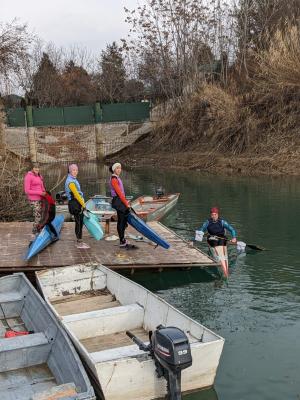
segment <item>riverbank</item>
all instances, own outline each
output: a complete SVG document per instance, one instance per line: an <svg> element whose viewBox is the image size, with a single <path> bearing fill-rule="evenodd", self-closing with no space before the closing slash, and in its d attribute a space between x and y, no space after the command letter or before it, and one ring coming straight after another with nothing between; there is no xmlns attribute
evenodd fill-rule
<svg viewBox="0 0 300 400"><path fill-rule="evenodd" d="M300 143L295 143L295 137L292 142L287 138L279 140L277 144L273 141L269 146L268 143L260 146L253 146L251 150L242 154L236 155L228 153L222 154L218 152L198 150L192 151L173 151L172 148L163 151L156 147L153 142L153 137L148 137L126 149L110 159L106 159L107 163L113 162L117 159L121 161L125 166L130 168L157 167L167 169L192 170L201 171L214 174L223 175L264 176L281 176L285 175L294 176L300 176ZM273 151L277 148L277 152Z"/></svg>

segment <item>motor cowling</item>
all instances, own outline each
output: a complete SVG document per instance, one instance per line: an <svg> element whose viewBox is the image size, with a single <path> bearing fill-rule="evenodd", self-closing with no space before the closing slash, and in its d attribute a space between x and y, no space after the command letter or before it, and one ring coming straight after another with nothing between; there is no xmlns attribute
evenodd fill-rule
<svg viewBox="0 0 300 400"><path fill-rule="evenodd" d="M156 331L154 331L151 338L154 355L157 360L166 368L171 369L174 371L182 370L192 365L192 359L191 350L188 338L184 332L180 329L176 327L167 327L159 326Z"/></svg>
<svg viewBox="0 0 300 400"><path fill-rule="evenodd" d="M159 197L163 197L165 194L165 192L163 188L161 187L157 187L155 193L156 191L156 195L159 199Z"/></svg>

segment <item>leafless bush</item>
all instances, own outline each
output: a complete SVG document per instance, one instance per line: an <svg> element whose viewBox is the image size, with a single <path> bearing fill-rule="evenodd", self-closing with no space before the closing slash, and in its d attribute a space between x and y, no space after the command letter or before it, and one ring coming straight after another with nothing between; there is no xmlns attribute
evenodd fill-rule
<svg viewBox="0 0 300 400"><path fill-rule="evenodd" d="M18 158L8 153L5 159L0 164L0 221L6 221L21 220L27 217L30 213L30 209L25 197L23 189L23 182L25 171L24 161L20 158Z"/></svg>

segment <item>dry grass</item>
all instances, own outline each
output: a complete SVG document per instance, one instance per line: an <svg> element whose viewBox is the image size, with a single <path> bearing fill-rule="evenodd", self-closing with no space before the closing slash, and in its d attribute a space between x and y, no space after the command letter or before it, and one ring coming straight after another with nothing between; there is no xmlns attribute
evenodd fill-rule
<svg viewBox="0 0 300 400"><path fill-rule="evenodd" d="M219 86L211 84L206 84L198 89L191 97L187 98L178 106L157 126L156 133L156 139L159 138L158 142L158 146L171 146L178 150L189 150L197 148L202 151L210 151L214 152L219 151L226 152L230 151L234 154L238 154L245 150L255 138L255 134L257 130L256 121L250 109L245 103L244 99L240 96L230 92Z"/></svg>
<svg viewBox="0 0 300 400"><path fill-rule="evenodd" d="M300 129L300 28L295 26L289 26L283 32L277 31L271 41L267 51L263 51L255 57L256 73L242 89L238 86L238 82L231 79L230 83L226 88L213 84L204 84L193 94L172 105L171 109L157 126L152 141L154 150L161 149L165 151L192 151L197 150L202 153L206 152L211 161L217 153L226 154L231 157L250 152L261 156L265 153L277 155L284 160L294 159L299 152L298 138Z"/></svg>
<svg viewBox="0 0 300 400"><path fill-rule="evenodd" d="M271 41L271 44L269 50L258 54L257 59L259 67L258 82L259 88L267 91L274 90L276 91L281 90L300 89L300 30L298 26L291 26L283 32L278 30Z"/></svg>

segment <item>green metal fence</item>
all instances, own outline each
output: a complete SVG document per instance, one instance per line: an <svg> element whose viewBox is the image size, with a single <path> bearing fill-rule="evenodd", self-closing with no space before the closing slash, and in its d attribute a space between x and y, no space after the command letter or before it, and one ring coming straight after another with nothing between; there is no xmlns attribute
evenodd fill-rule
<svg viewBox="0 0 300 400"><path fill-rule="evenodd" d="M86 125L98 123L120 122L124 121L133 122L139 122L144 121L150 118L150 106L149 102L143 102L139 103L126 103L104 104L100 105L98 102L94 105L71 107L34 108L28 107L27 110L27 120L29 126L54 126L75 125ZM25 109L11 109L7 111L7 120L8 126L15 127L26 126Z"/></svg>
<svg viewBox="0 0 300 400"><path fill-rule="evenodd" d="M149 102L142 102L138 103L125 103L107 104L103 104L101 108L102 108L102 122L110 122L133 121L143 121L149 119Z"/></svg>
<svg viewBox="0 0 300 400"><path fill-rule="evenodd" d="M24 127L26 123L25 122L25 112L23 108L15 108L17 109L13 109L7 110L7 122L8 126L19 127Z"/></svg>

